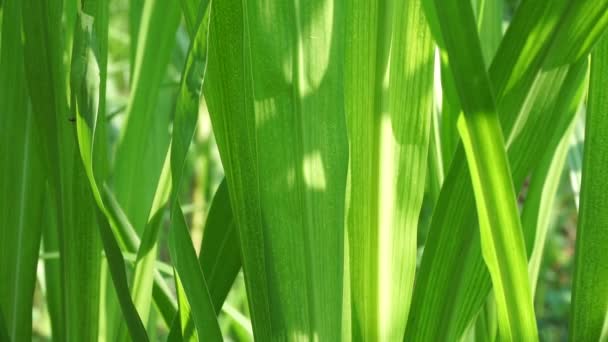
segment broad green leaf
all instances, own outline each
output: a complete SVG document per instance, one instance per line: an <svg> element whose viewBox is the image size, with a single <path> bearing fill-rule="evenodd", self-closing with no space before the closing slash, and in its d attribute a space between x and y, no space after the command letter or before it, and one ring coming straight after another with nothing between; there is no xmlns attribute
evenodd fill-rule
<svg viewBox="0 0 608 342"><path fill-rule="evenodd" d="M606 261L606 252L608 244L608 213L607 209L608 175L605 168L608 163L608 144L606 132L608 131L608 94L605 89L608 79L608 36L604 35L595 51L592 53L588 105L586 120L585 138L579 218L577 230L572 302L570 340L596 341L600 339L608 310L608 269Z"/></svg>
<svg viewBox="0 0 608 342"><path fill-rule="evenodd" d="M474 191L481 234L481 242L484 260L491 275L498 318L499 335L502 340L528 341L538 339L532 299L529 287L520 285L528 283L526 252L520 220L503 137L488 76L485 70L482 54L478 39L472 10L470 6L459 6L457 1L440 2L436 1L436 8L454 79L464 114L459 118L458 127L464 145Z"/></svg>
<svg viewBox="0 0 608 342"><path fill-rule="evenodd" d="M302 2L265 1L254 2L217 1L214 5L210 33L209 68L205 84L205 94L227 181L231 203L239 232L243 265L254 334L256 340L340 340L342 316L344 209L348 148L343 102L343 67L345 23L342 14L345 9L344 1L319 0Z"/></svg>
<svg viewBox="0 0 608 342"><path fill-rule="evenodd" d="M211 8L210 3L202 3L200 8L206 12L198 22L196 32L190 46L182 76L174 117L171 150L171 165L172 189L170 202L171 208L171 225L169 235L169 249L175 271L176 287L183 289L185 296L178 295L178 302L180 306L182 329L182 335L187 336L185 328L188 322L184 313L185 307L189 307L199 338L204 341L222 341L222 336L206 280L199 263L179 201L179 191L183 176L183 171L187 153L195 132L200 102L202 98L203 82L207 65L207 54L209 23Z"/></svg>
<svg viewBox="0 0 608 342"><path fill-rule="evenodd" d="M389 341L402 339L411 297L416 266L418 220L424 193L433 99L433 70L434 54L431 35L419 0L397 2L393 5L380 1L357 2L347 8L345 91L350 153L350 180L348 228L352 310L352 332L354 340Z"/></svg>
<svg viewBox="0 0 608 342"><path fill-rule="evenodd" d="M43 223L43 203L45 192L45 177L41 156L40 139L37 132L27 93L21 31L21 0L11 0L5 2L3 11L6 15L1 31L3 48L0 54L0 139L0 235L0 278L0 313L3 317L0 338L30 340L32 336L32 311L34 290L36 282L36 270Z"/></svg>

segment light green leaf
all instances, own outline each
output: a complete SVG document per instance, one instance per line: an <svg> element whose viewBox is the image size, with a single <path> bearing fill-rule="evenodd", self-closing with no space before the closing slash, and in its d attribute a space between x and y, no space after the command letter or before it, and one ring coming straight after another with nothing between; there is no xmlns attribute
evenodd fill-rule
<svg viewBox="0 0 608 342"><path fill-rule="evenodd" d="M440 2L436 1L436 8L450 63L452 72L464 113L459 119L458 127L464 146L473 184L480 227L483 256L492 278L497 305L498 325L501 340L528 341L538 339L537 335L533 304L529 288L520 286L521 283L528 283L526 252L523 237L504 141L488 77L485 71L483 59L478 39L472 10L470 6L459 6L457 1Z"/></svg>
<svg viewBox="0 0 608 342"><path fill-rule="evenodd" d="M433 76L434 54L431 35L419 0L395 2L392 6L382 1L357 2L346 8L347 26L345 92L350 152L350 181L348 226L352 311L352 332L354 340L389 341L402 339L410 303L416 265L418 219L424 193L430 126L433 107Z"/></svg>

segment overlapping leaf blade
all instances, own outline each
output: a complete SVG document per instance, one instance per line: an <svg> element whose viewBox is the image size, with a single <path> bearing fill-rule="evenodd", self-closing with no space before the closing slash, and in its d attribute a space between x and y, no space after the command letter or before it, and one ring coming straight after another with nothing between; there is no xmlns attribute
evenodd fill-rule
<svg viewBox="0 0 608 342"><path fill-rule="evenodd" d="M462 150L456 153L455 161L447 175L433 220L415 289L413 308L416 316L408 323L407 336L423 336L433 340L453 330L439 328L454 323L458 326L457 331L462 332L477 311L489 290L489 281L481 258L478 239L474 229L473 203L470 194L470 185L462 181L467 169L462 163ZM513 129L523 103L544 61L551 37L556 29L552 18L562 15L564 7L557 2L525 1L520 7L512 22L490 69L490 76L497 98L502 126L510 142L520 131ZM536 153L527 153L523 159L522 164L518 165L511 161L514 171L525 176L535 162L540 159ZM531 137L542 146L545 139L540 139L537 130ZM523 44L521 36L532 37L536 43ZM564 127L561 123L546 121L553 127ZM560 131L545 132L545 126L540 130L550 136ZM514 176L514 184L521 184L519 176ZM454 291L467 295L454 295ZM532 149L536 149L535 145L529 145Z"/></svg>
<svg viewBox="0 0 608 342"><path fill-rule="evenodd" d="M105 130L99 128L105 121L105 115L100 114L100 109L105 108L99 104L105 100L105 87L100 85L105 83L106 67L105 62L107 57L99 57L107 54L107 46L104 42L107 38L107 2L83 1L78 14L73 51L71 80L72 100L72 107L76 120L79 153L81 162L76 160L75 164L81 167L85 171L75 175L77 180L86 184L88 179L88 185L85 192L89 197L90 208L83 214L93 218L92 212L96 213L99 225L99 229L108 261L108 265L123 314L129 327L129 332L134 340L148 341L147 334L130 296L124 265L124 260L110 225L114 225L104 203L98 184L103 184L106 178L105 149L106 143Z"/></svg>
<svg viewBox="0 0 608 342"><path fill-rule="evenodd" d="M204 3L200 6L205 12L198 23L196 33L191 43L182 77L174 118L171 152L171 162L172 190L170 199L171 211L171 226L169 236L169 248L176 275L176 283L180 312L184 313L188 306L197 330L198 336L203 341L222 341L222 336L206 281L197 258L179 200L179 191L183 176L183 170L188 149L194 136L203 87L203 82L207 65L207 49L209 22L211 7L209 3ZM185 316L181 314L182 334L186 335L186 326ZM182 285L185 296L179 295Z"/></svg>
<svg viewBox="0 0 608 342"><path fill-rule="evenodd" d="M436 3L438 16L454 79L464 113L459 120L458 127L463 141L474 190L481 235L481 241L484 260L490 271L497 305L498 320L501 339L508 340L532 340L537 338L536 325L529 287L520 287L521 283L528 283L525 247L503 138L488 77L486 73L473 16L472 7L455 2Z"/></svg>

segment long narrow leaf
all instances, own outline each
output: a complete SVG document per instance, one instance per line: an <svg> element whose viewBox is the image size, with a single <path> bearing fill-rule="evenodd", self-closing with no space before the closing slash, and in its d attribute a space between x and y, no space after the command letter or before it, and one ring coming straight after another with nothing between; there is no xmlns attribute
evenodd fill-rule
<svg viewBox="0 0 608 342"><path fill-rule="evenodd" d="M483 256L492 278L497 306L499 329L501 339L527 341L536 339L537 335L532 298L529 288L519 285L528 283L526 251L502 132L496 111L488 77L485 71L471 7L459 5L457 1L444 3L437 1L436 6L442 32L451 64L451 69L464 113L458 124L470 169L480 226Z"/></svg>
<svg viewBox="0 0 608 342"><path fill-rule="evenodd" d="M608 142L606 133L608 129L608 94L605 89L608 79L608 36L604 35L599 45L592 55L587 118L586 123L580 208L576 242L575 267L573 282L573 293L570 336L571 340L582 340L595 341L600 339L608 310L608 265L606 261L606 251L608 247L608 212L604 209L608 207L608 176L606 168L608 164Z"/></svg>
<svg viewBox="0 0 608 342"><path fill-rule="evenodd" d="M222 336L206 281L197 258L183 213L181 209L178 197L180 187L183 177L183 170L188 150L194 135L202 93L203 82L207 65L207 49L209 22L212 6L208 3L202 3L201 7L205 12L198 24L196 33L190 47L183 73L175 112L171 150L171 162L172 188L170 204L171 208L171 226L169 234L169 248L176 273L176 283L178 287L182 286L188 303L183 303L182 296L178 296L180 303L180 312L186 306L190 307L192 317L198 333L199 338L205 341L222 341ZM183 326L188 322L183 320L184 316L180 316Z"/></svg>
<svg viewBox="0 0 608 342"><path fill-rule="evenodd" d="M104 16L108 15L103 2L91 1L84 1L80 9L76 26L75 41L73 50L71 84L73 95L73 109L75 113L79 150L82 163L76 163L83 166L88 179L90 195L95 200L97 216L101 235L108 260L108 264L117 295L132 338L144 341L148 339L145 329L130 297L124 267L124 260L110 226L109 217L97 183L103 184L105 178L103 149L96 147L99 145L106 146L105 132L99 130L98 122L105 122L105 116L100 114L100 102L105 100L105 91L100 85L105 83L105 71L106 65L102 64L105 58L101 56L107 53L106 46L95 43L104 41L104 31L94 23L108 23Z"/></svg>
<svg viewBox="0 0 608 342"><path fill-rule="evenodd" d="M205 276L216 313L219 313L231 287L241 267L241 260L237 229L230 205L230 200L226 181L224 179L215 193L206 221L199 259L200 264Z"/></svg>
<svg viewBox="0 0 608 342"><path fill-rule="evenodd" d="M27 92L21 33L21 0L11 0L5 2L3 12L5 16L1 31L3 48L0 55L0 115L2 119L0 125L0 202L0 276L4 279L0 284L0 313L6 319L2 321L4 333L12 339L32 340L32 310L34 290L36 278L37 258L41 237L43 221L43 202L45 191L45 179L41 155L40 141L36 130Z"/></svg>

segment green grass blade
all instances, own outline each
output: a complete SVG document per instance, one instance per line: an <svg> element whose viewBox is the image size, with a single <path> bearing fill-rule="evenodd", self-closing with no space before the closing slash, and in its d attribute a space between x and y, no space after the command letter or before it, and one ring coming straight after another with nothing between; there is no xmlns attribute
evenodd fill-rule
<svg viewBox="0 0 608 342"><path fill-rule="evenodd" d="M110 227L109 216L97 184L103 184L106 176L105 167L105 150L106 142L105 131L100 129L99 123L105 123L105 115L99 111L104 108L99 104L105 101L105 76L106 62L107 46L103 42L107 41L107 28L101 27L98 23L107 25L107 3L94 1L84 1L78 15L73 51L71 80L73 107L75 112L77 133L80 155L89 184L91 194L96 202L101 235L108 260L108 264L117 295L132 338L144 341L148 339L145 329L136 311L128 290L123 257Z"/></svg>
<svg viewBox="0 0 608 342"><path fill-rule="evenodd" d="M571 134L573 130L571 126L562 139L554 153L546 153L539 165L532 175L525 202L522 212L522 226L526 235L526 241L529 258L528 267L530 282L530 288L534 297L537 285L542 260L548 233L550 229L554 203L566 160Z"/></svg>
<svg viewBox="0 0 608 342"><path fill-rule="evenodd" d="M2 339L4 341L10 342L11 340L8 334L8 331L6 327L6 321L4 318L2 311L0 311L0 339Z"/></svg>
<svg viewBox="0 0 608 342"><path fill-rule="evenodd" d="M355 340L402 340L410 302L416 264L418 219L423 199L433 100L433 76L434 54L431 35L419 1L397 1L393 7L381 1L355 2L346 12L347 32L345 92L350 151L350 204L348 217L353 336Z"/></svg>
<svg viewBox="0 0 608 342"><path fill-rule="evenodd" d="M205 276L216 313L219 313L231 287L241 267L240 247L238 239L236 224L230 205L227 183L223 180L216 192L214 197L207 217L199 259L200 264Z"/></svg>
<svg viewBox="0 0 608 342"><path fill-rule="evenodd" d="M98 339L101 265L101 243L98 233L96 207L84 169L81 165L77 151L73 151L74 167L72 188L73 192L69 218L73 229L64 229L62 236L64 240L61 252L61 256L63 263L63 283L65 312L66 336L66 341L93 341Z"/></svg>
<svg viewBox="0 0 608 342"><path fill-rule="evenodd" d="M142 236L149 222L149 218L155 216L152 207L169 147L170 136L169 131L171 109L174 99L174 89L161 89L161 83L167 79L167 72L174 49L180 18L179 6L167 1L153 0L144 2L134 1L130 2L130 15L131 55L132 60L129 102L116 149L113 182L113 190L120 205L138 235ZM133 293L142 293L135 299L142 318L146 320L149 314L149 299L145 295L152 281L149 268L138 265L134 277L138 277L136 286L131 288ZM124 323L117 314L116 303L109 307L110 316L116 317L109 328L124 341ZM154 258L154 251L149 251L145 265L151 265L150 259Z"/></svg>
<svg viewBox="0 0 608 342"><path fill-rule="evenodd" d="M568 8L562 17L559 22L560 28L556 34L547 59L545 66L549 68L575 62L588 54L599 38L603 34L608 23L608 0L598 0L596 1L582 1L570 2ZM578 47L568 49L563 47Z"/></svg>
<svg viewBox="0 0 608 342"><path fill-rule="evenodd" d="M131 86L131 92L124 125L116 151L113 188L117 199L138 234L142 233L148 220L163 165L169 145L169 126L172 101L171 95L166 102L161 101L160 87L165 77L174 46L180 18L180 8L173 3L161 0L152 0L144 3L137 43L137 48Z"/></svg>
<svg viewBox="0 0 608 342"><path fill-rule="evenodd" d="M63 338L68 341L97 339L98 320L100 256L99 243L94 216L86 213L91 207L91 200L86 183L82 181L83 171L80 163L75 163L77 156L74 141L74 125L68 120L69 114L67 108L64 57L64 48L61 41L62 35L61 17L63 12L61 0L41 3L34 1L22 1L22 10L24 41L24 54L28 84L34 115L34 121L40 134L44 167L50 182L51 197L56 205L59 248L61 255L61 269L62 309Z"/></svg>
<svg viewBox="0 0 608 342"><path fill-rule="evenodd" d="M317 1L302 2L266 2L262 4L219 1L215 5L211 23L209 68L205 94L226 177L239 232L245 277L254 333L256 340L296 339L340 340L342 316L344 198L346 182L348 147L343 103L335 100L343 97L344 1Z"/></svg>
<svg viewBox="0 0 608 342"><path fill-rule="evenodd" d="M136 64L136 60L139 42L138 43L140 29L143 13L145 1L143 0L130 0L129 3L129 24L130 50L129 58L130 64L130 70L131 82L133 82L134 68Z"/></svg>
<svg viewBox="0 0 608 342"><path fill-rule="evenodd" d="M180 307L180 312L184 313L185 306L189 307L199 338L205 341L222 341L222 336L205 277L201 269L178 198L180 186L183 178L183 170L188 150L194 135L202 93L203 82L207 64L207 49L209 22L211 7L206 3L201 6L206 12L198 23L196 33L191 43L183 73L174 118L171 152L171 173L172 177L171 210L171 226L169 234L169 249L176 273L176 286L182 287L186 296L178 296ZM183 314L181 318L183 328L188 323ZM186 336L184 328L181 332ZM183 302L187 297L187 303Z"/></svg>
<svg viewBox="0 0 608 342"><path fill-rule="evenodd" d="M121 249L136 255L136 260L139 258L140 240L138 235L126 216L120 205L107 185L104 185L102 195L103 201L106 205L107 213L111 219L110 220L114 224L111 228ZM159 272L155 272L152 293L153 300L167 326L171 325L176 314L177 310L177 305L166 283Z"/></svg>
<svg viewBox="0 0 608 342"><path fill-rule="evenodd" d="M606 85L608 81L608 38L605 34L592 55L588 107L586 122L579 219L577 232L573 286L570 339L594 341L600 340L604 323L608 310L608 270L606 262L606 252L608 244L608 213L605 209L608 205L606 194L608 190L608 176L605 171L608 160L608 144L606 133L608 129L608 97L606 91Z"/></svg>
<svg viewBox="0 0 608 342"><path fill-rule="evenodd" d="M465 115L459 119L458 126L465 149L472 180L480 226L483 256L491 276L497 305L498 325L501 339L526 341L538 339L537 334L532 298L528 287L519 285L528 283L526 252L504 141L489 82L486 72L474 22L473 12L470 6L461 6L456 1L444 3L436 2L438 16L451 65L451 69Z"/></svg>
<svg viewBox="0 0 608 342"><path fill-rule="evenodd" d="M51 330L52 336L58 340L65 340L63 329L63 304L62 295L60 260L46 259L44 263L45 278L46 290L45 297L51 323ZM56 208L53 197L47 181L44 203L43 245L43 251L46 253L59 251L59 237L57 225Z"/></svg>
<svg viewBox="0 0 608 342"><path fill-rule="evenodd" d="M408 323L408 335L432 340L439 339L456 339L461 335L482 306L491 288L490 279L482 258L479 237L475 228L474 200L470 190L470 180L465 179L467 170L463 163L456 162L447 174L432 224L415 290L414 301L415 319ZM561 71L555 72L549 77L543 77L541 88L549 87L541 91L532 106L535 110L530 114L531 120L526 124L509 148L509 155L514 183L520 187L529 171L533 169L546 151L552 151L557 145L575 114L583 94L586 63L582 62L568 69L567 75L563 76ZM460 150L457 160L464 158L464 152ZM439 326L449 327L439 330Z"/></svg>
<svg viewBox="0 0 608 342"><path fill-rule="evenodd" d="M158 247L157 243L159 234L165 214L170 190L170 181L169 156L167 155L161 174L153 202L149 219L144 229L137 253L131 287L131 293L134 303L142 322L148 322L151 311L154 284L155 268ZM118 334L118 338L123 341L128 341L128 327L124 324L120 324Z"/></svg>
<svg viewBox="0 0 608 342"><path fill-rule="evenodd" d="M5 2L3 11L6 15L1 30L3 48L0 53L0 115L2 119L0 125L0 194L0 276L3 280L0 284L0 314L3 316L0 339L32 340L32 309L36 275L37 262L43 223L43 202L45 191L45 182L39 137L36 130L27 92L21 33L21 0L11 0Z"/></svg>

